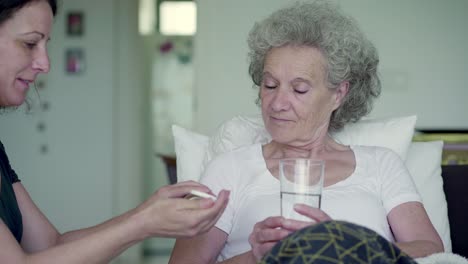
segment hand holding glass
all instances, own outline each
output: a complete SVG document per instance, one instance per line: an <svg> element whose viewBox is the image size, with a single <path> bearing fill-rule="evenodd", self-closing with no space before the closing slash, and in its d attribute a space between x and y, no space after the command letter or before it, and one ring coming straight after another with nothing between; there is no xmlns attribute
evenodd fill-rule
<svg viewBox="0 0 468 264"><path fill-rule="evenodd" d="M282 159L279 163L281 196L281 215L286 218L291 219L305 221L313 221L309 218L301 215L294 210L294 205L300 203L317 208L321 208L321 200L324 176L324 161L320 160L304 159Z"/></svg>

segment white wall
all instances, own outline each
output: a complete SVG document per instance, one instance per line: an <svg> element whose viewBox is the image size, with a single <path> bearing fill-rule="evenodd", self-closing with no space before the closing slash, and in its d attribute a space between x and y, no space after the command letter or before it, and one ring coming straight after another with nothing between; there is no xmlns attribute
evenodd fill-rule
<svg viewBox="0 0 468 264"><path fill-rule="evenodd" d="M355 0L349 1L341 0L341 6L359 21L362 27L379 50L381 61L380 70L383 82L382 96L377 102L373 116L401 115L415 112L418 116L417 128L461 128L468 129L468 74L468 52L467 48L468 38L467 30L468 24L468 17L465 13L468 9L468 0L451 0L447 1L429 0L414 0L410 1L400 0L389 1ZM399 79L404 81L399 84Z"/></svg>
<svg viewBox="0 0 468 264"><path fill-rule="evenodd" d="M113 194L113 214L117 215L125 212L141 203L145 198L144 192L145 158L146 143L143 139L145 135L146 105L146 87L143 78L144 74L143 67L143 43L138 31L138 1L120 0L113 0L113 7L115 14L113 20L115 32L112 40L113 44L107 47L113 51L114 64L109 66L113 69L114 76L112 100L113 104L113 124L112 128L113 148L112 156L113 160L112 182ZM115 263L139 263L142 251L142 242L125 251Z"/></svg>
<svg viewBox="0 0 468 264"><path fill-rule="evenodd" d="M468 17L465 13L468 8L468 1L462 0L439 1L435 0L396 0L392 1L358 0L338 0L344 10L356 18L364 31L377 47L381 58L380 70L383 82L382 97L378 99L372 116L377 117L418 114L417 128L468 128L468 106L465 102L468 98L468 53L465 49L468 38L466 31L468 24ZM272 0L240 0L236 1L222 0L198 0L198 30L195 40L195 71L196 107L194 121L196 130L209 134L223 121L237 114L249 114L259 112L254 103L256 95L248 75L247 48L246 40L249 31L254 23L290 1Z"/></svg>

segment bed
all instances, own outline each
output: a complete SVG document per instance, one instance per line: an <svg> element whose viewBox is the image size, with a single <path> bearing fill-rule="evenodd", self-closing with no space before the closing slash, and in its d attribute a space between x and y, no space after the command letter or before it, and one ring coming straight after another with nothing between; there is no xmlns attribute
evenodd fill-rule
<svg viewBox="0 0 468 264"><path fill-rule="evenodd" d="M381 119L367 119L346 127L342 132L333 135L335 139L345 144L382 146L394 150L405 162L421 195L425 207L433 224L444 242L446 252L419 259L418 263L468 264L468 227L467 223L468 207L468 165L442 165L441 160L443 145L443 141L419 142L412 142L416 120L416 116ZM237 116L220 125L218 129L210 137L176 125L173 126L173 132L176 156L160 155L166 166L170 183L174 183L178 181L193 180L198 181L205 165L215 156L243 145L252 144L256 142L266 142L270 141L260 116Z"/></svg>

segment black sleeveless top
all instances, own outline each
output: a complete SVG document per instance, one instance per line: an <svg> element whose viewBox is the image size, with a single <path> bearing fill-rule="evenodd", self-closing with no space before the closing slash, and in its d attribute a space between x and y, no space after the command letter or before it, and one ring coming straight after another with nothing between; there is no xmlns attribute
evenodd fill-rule
<svg viewBox="0 0 468 264"><path fill-rule="evenodd" d="M11 167L3 145L0 140L0 171L1 179L0 186L1 184L0 193L0 218L3 222L9 229L19 243L20 243L22 236L23 229L22 222L22 216L20 211L18 205L15 194L13 189L12 184L19 181L17 175Z"/></svg>

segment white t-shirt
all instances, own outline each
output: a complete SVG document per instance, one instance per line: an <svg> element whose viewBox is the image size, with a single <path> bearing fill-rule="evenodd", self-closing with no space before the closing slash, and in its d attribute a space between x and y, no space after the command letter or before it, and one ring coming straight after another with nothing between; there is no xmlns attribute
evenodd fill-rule
<svg viewBox="0 0 468 264"><path fill-rule="evenodd" d="M394 241L387 219L387 214L396 206L409 201L422 201L411 178L402 160L392 151L383 147L350 146L354 153L356 161L355 171L346 179L323 189L321 207L332 219L352 222L372 229L390 241ZM280 187L279 180L272 176L267 168L262 152L261 143L241 148L218 156L209 164L202 177L201 182L211 188L214 193L218 193L223 188L231 191L230 200L225 211L215 226L228 234L228 239L217 260L224 260L251 250L248 238L257 222L261 221L268 217L280 215Z"/></svg>

